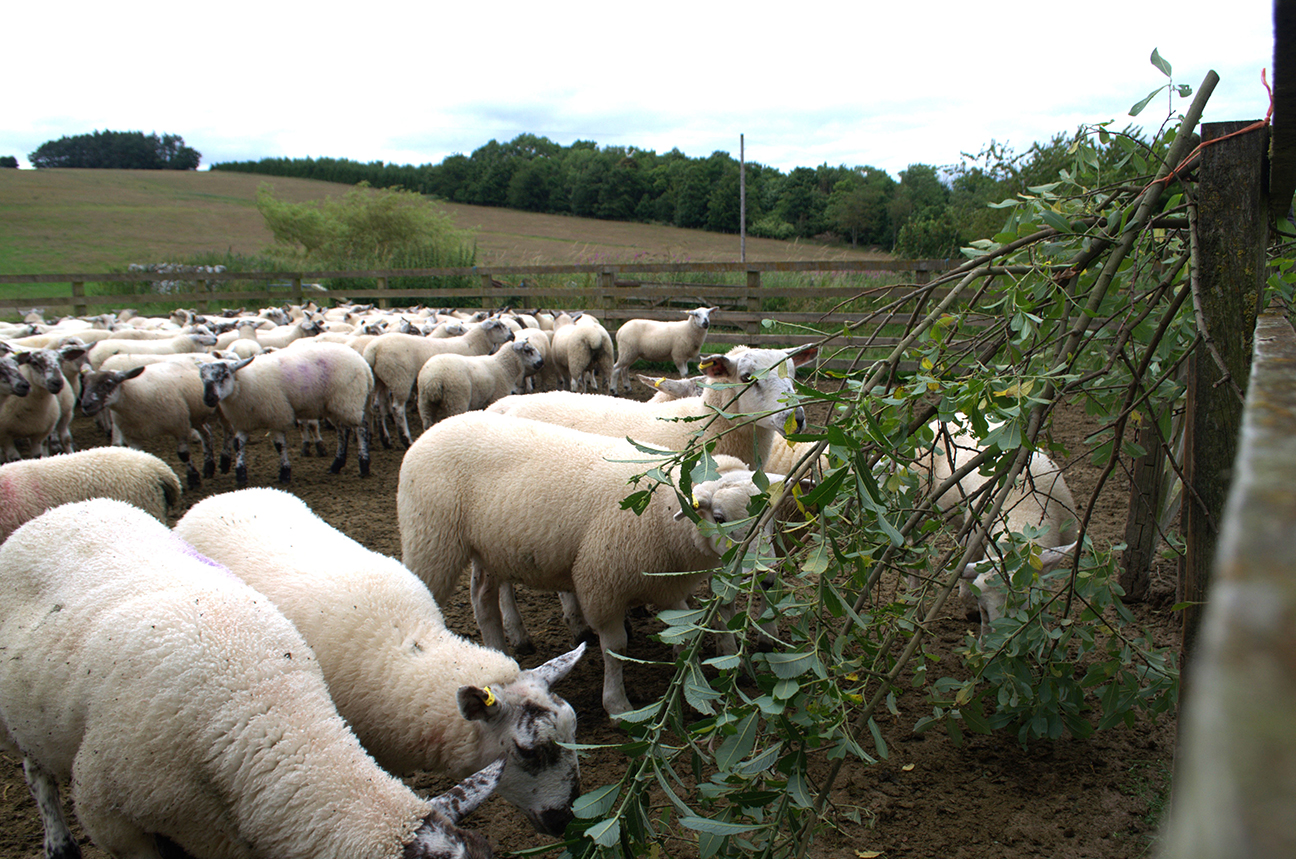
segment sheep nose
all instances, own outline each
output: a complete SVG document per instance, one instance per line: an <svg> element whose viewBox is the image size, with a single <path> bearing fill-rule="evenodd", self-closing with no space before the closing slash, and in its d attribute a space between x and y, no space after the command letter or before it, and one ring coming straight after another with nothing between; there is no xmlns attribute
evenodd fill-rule
<svg viewBox="0 0 1296 859"><path fill-rule="evenodd" d="M795 410L796 430L798 434L803 431L805 427L805 416L804 407L798 406Z"/></svg>
<svg viewBox="0 0 1296 859"><path fill-rule="evenodd" d="M215 408L219 402L218 396L213 391L204 393L203 401L206 406L210 408Z"/></svg>
<svg viewBox="0 0 1296 859"><path fill-rule="evenodd" d="M30 384L26 379L18 378L11 385L13 394L20 397L27 396L30 391Z"/></svg>
<svg viewBox="0 0 1296 859"><path fill-rule="evenodd" d="M561 836L570 822L574 819L574 814L570 809L560 808L554 808L543 811L533 823L538 831L551 836Z"/></svg>

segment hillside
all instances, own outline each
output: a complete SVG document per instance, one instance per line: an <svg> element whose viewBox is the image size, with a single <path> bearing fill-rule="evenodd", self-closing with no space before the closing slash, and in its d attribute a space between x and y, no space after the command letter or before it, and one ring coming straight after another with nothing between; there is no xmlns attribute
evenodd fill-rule
<svg viewBox="0 0 1296 859"><path fill-rule="evenodd" d="M173 261L205 252L255 254L273 241L254 205L258 183L268 180L280 199L301 202L344 192L348 186L301 179L275 178L229 172L69 170L0 170L0 274L19 274L104 271L136 263ZM479 263L518 264L673 261L736 261L739 257L739 236L644 224L605 221L445 203L461 228L476 230ZM825 245L747 238L748 261L819 259L884 258L886 254Z"/></svg>

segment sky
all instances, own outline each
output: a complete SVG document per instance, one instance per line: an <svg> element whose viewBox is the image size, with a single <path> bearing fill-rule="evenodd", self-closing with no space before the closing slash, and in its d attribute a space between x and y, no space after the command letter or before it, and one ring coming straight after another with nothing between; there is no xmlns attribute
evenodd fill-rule
<svg viewBox="0 0 1296 859"><path fill-rule="evenodd" d="M327 5L240 0L217 4L71 0L68 4L15 3L5 11L6 47L0 56L4 95L0 115L0 154L26 159L43 142L103 130L179 135L202 154L201 170L222 161L317 157L425 165L529 132L568 146L577 140L703 157L719 150L785 171L824 164L881 168L895 177L910 164L949 165L995 141L1019 152L1058 133L1105 121L1155 128L1191 102L1162 92L1134 121L1129 107L1170 80L1148 61L1154 48L1172 65L1172 82L1198 89L1209 69L1221 76L1204 113L1206 122L1262 118L1269 105L1260 72L1273 66L1271 0L1044 2L803 2L747 5L699 0L646 3L566 2L445 3L380 0Z"/></svg>

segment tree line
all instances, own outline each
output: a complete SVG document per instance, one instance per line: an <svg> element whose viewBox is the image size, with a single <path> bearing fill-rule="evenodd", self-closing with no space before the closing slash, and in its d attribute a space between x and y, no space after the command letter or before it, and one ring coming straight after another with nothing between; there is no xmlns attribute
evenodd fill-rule
<svg viewBox="0 0 1296 859"><path fill-rule="evenodd" d="M523 134L504 144L493 139L468 155L454 154L437 164L409 165L330 158L277 158L213 164L212 169L406 189L453 202L604 219L645 222L732 233L740 232L740 163L723 150L696 159L674 149L666 153L581 140L566 147L539 135ZM745 164L747 234L778 239L819 238L880 247L910 258L953 257L966 242L993 234L1001 221L987 205L1014 198L1033 186L1053 182L1075 157L1080 132L1057 135L1020 153L993 142L975 155L965 154L959 164L940 167L916 162L893 178L885 171L871 166L799 167L787 173L760 163ZM1102 145L1084 148L1109 167L1114 180L1137 151L1154 154L1135 130L1105 133Z"/></svg>
<svg viewBox="0 0 1296 859"><path fill-rule="evenodd" d="M201 159L201 153L185 144L182 136L170 134L144 134L138 131L121 132L105 130L47 141L27 156L29 161L35 168L163 169L184 170L197 169Z"/></svg>

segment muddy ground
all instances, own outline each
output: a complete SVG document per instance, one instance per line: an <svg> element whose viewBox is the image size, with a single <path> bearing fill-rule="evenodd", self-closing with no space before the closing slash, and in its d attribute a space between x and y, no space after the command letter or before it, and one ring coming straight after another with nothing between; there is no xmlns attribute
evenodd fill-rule
<svg viewBox="0 0 1296 859"><path fill-rule="evenodd" d="M901 715L882 723L891 758L871 766L852 764L839 779L829 823L809 854L814 857L983 857L1124 858L1150 853L1156 817L1167 792L1174 745L1174 720L1106 731L1089 740L1034 741L1024 750L1013 735L973 736L959 748L943 732L915 735L911 726L931 709L912 691L900 697ZM374 550L399 557L400 550L394 500L402 452L378 448L374 453L372 477L360 480L353 457L342 475L326 474L329 461L293 454L293 490L326 520ZM16 760L0 758L0 859L36 859L41 856L41 825ZM578 740L585 743L613 743L625 736L606 719L600 703L601 659L587 657L556 690L570 700L579 717ZM529 667L570 648L570 639L552 595L527 593L519 596L539 653L520 661ZM494 797L470 818L470 824L490 836L500 854L545 843L512 807ZM1092 427L1077 409L1060 414L1056 433L1074 455L1067 477L1077 499L1088 499L1098 475L1083 454L1082 438ZM1154 575L1153 600L1132 610L1163 644L1177 643L1177 618L1169 612L1173 591L1172 569L1164 564ZM1116 542L1125 528L1126 486L1116 483L1104 491L1089 532L1100 542ZM616 753L595 752L582 757L582 780L585 791L616 779L625 763ZM670 660L669 649L649 637L661 625L652 617L635 618L631 645L636 656ZM252 485L273 485L278 471L272 447L264 441L251 446L250 475ZM627 667L627 687L645 696L665 687L666 670L633 665ZM443 609L451 628L471 637L477 634L463 585L454 601ZM940 646L948 649L959 642L971 625L952 610L934 629ZM233 475L218 475L197 491L187 491L175 517L205 495L234 489ZM91 421L80 417L73 426L79 448L102 444L105 440ZM419 790L439 790L449 779L429 774L411 780ZM164 442L149 449L178 468L173 447ZM693 853L683 840L663 844L670 856ZM85 856L97 859L105 854L86 844Z"/></svg>

